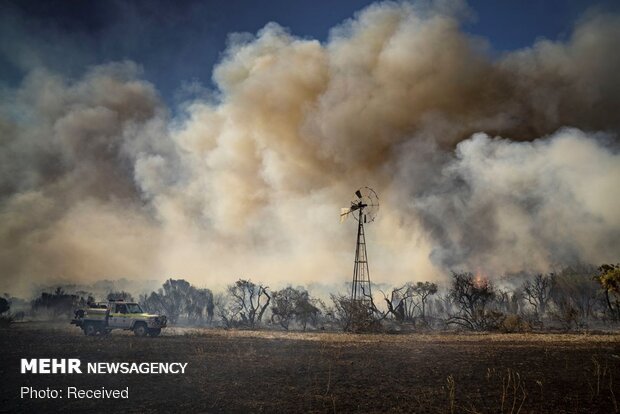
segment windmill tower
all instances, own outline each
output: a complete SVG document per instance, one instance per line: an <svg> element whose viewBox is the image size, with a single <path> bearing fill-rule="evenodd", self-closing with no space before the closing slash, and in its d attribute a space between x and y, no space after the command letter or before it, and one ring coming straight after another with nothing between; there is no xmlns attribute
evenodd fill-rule
<svg viewBox="0 0 620 414"><path fill-rule="evenodd" d="M372 294L365 235L364 225L374 221L379 208L379 200L375 191L368 187L363 187L355 191L355 197L351 202L350 207L342 208L340 216L342 222L351 214L358 222L357 240L356 245L351 293L351 299L353 303L367 304L370 308Z"/></svg>

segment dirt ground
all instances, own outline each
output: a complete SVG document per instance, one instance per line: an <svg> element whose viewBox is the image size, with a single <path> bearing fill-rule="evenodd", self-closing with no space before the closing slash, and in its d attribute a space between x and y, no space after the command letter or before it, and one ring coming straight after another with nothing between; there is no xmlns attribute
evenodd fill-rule
<svg viewBox="0 0 620 414"><path fill-rule="evenodd" d="M44 324L25 323L0 331L2 358L0 369L1 412L108 412L112 408L126 412L281 412L305 412L524 413L618 413L620 406L620 334L488 334L470 335L446 333L387 335L354 335L339 333L302 333L233 331L198 329L168 329L160 338L138 338L128 333L114 331L109 337L85 337L78 329L70 327L51 328ZM189 362L186 375L67 375L36 375L19 373L20 358L78 358L85 362ZM129 387L129 400L20 399L19 392L22 385L40 389L73 386L86 389Z"/></svg>

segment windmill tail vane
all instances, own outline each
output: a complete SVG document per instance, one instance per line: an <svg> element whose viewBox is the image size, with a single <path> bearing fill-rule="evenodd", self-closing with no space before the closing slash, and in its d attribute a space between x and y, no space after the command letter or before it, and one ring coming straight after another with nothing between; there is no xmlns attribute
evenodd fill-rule
<svg viewBox="0 0 620 414"><path fill-rule="evenodd" d="M351 208L341 208L340 219L340 223L343 223L346 219L351 211Z"/></svg>

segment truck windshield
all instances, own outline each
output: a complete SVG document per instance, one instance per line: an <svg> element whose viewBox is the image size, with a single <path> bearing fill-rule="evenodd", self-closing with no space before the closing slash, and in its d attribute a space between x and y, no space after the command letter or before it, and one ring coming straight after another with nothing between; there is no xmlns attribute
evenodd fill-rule
<svg viewBox="0 0 620 414"><path fill-rule="evenodd" d="M143 313L142 309L141 308L138 304L134 304L128 303L130 304L127 304L128 313Z"/></svg>

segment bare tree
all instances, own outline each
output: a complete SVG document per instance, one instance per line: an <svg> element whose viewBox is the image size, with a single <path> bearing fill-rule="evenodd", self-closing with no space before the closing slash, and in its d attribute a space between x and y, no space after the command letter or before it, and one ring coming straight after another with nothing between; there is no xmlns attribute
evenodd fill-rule
<svg viewBox="0 0 620 414"><path fill-rule="evenodd" d="M588 321L605 312L604 295L595 280L598 273L597 269L593 266L585 265L576 265L567 267L556 273L556 278L555 285L551 292L551 299L550 304L553 304L553 309L548 310L553 319L561 323L566 330L573 326L578 328L587 325Z"/></svg>
<svg viewBox="0 0 620 414"><path fill-rule="evenodd" d="M547 309L547 305L551 298L553 290L556 285L556 278L555 274L551 273L546 275L540 274L535 275L533 279L525 281L523 285L523 293L526 300L533 306L536 313L539 317L543 317L545 314Z"/></svg>
<svg viewBox="0 0 620 414"><path fill-rule="evenodd" d="M453 308L453 300L449 292L445 291L442 291L431 301L433 310L434 310L434 315L440 318L445 322L447 322Z"/></svg>
<svg viewBox="0 0 620 414"><path fill-rule="evenodd" d="M254 283L249 280L240 279L232 285L228 286L228 293L231 299L232 312L233 316L238 316L242 325L253 328L260 324L264 313L268 307L272 296L267 291L268 287Z"/></svg>
<svg viewBox="0 0 620 414"><path fill-rule="evenodd" d="M231 306L230 301L227 295L220 293L214 296L214 306L216 315L218 316L223 325L227 328L231 328L236 327L237 321L234 312L237 310Z"/></svg>
<svg viewBox="0 0 620 414"><path fill-rule="evenodd" d="M409 284L405 284L405 285L399 288L394 288L391 293L389 297L382 291L381 292L387 305L387 314L392 316L397 322L404 322L406 318L406 310L407 300L411 298L412 290Z"/></svg>
<svg viewBox="0 0 620 414"><path fill-rule="evenodd" d="M427 301L430 296L436 294L438 290L438 286L434 283L428 282L418 282L414 285L410 287L413 297L419 298L420 308L421 314L420 314L422 321L426 324L428 323L426 317L426 311Z"/></svg>
<svg viewBox="0 0 620 414"><path fill-rule="evenodd" d="M496 296L497 305L500 311L505 313L512 314L516 315L520 309L523 296L521 289L517 289L512 291L507 289L498 289Z"/></svg>
<svg viewBox="0 0 620 414"><path fill-rule="evenodd" d="M495 298L496 293L491 283L487 280L475 276L471 273L453 273L453 279L450 294L454 304L457 308L457 312L448 317L447 324L455 324L473 330L479 330L496 329L502 313L495 312L489 308Z"/></svg>

